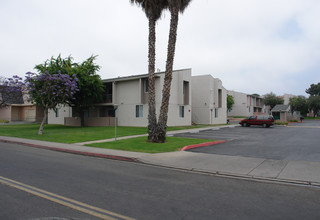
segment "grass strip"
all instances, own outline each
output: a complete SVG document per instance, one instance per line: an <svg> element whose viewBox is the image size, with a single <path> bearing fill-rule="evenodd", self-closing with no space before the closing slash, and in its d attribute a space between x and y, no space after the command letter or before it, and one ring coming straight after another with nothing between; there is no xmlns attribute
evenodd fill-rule
<svg viewBox="0 0 320 220"><path fill-rule="evenodd" d="M204 143L213 141L215 140L201 139L188 138L174 137L167 137L166 142L167 143L153 143L147 142L147 137L140 137L136 138L133 138L121 140L110 142L99 143L89 144L85 146L111 149L128 151L148 153L158 153L178 151L179 150L185 146L190 145Z"/></svg>

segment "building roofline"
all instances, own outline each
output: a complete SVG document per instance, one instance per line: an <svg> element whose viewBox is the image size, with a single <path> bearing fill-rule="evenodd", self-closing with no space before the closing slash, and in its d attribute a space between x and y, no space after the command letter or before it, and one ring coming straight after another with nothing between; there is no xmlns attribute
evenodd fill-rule
<svg viewBox="0 0 320 220"><path fill-rule="evenodd" d="M144 78L148 78L149 74L138 74L140 75L135 75L120 77L107 79L103 79L102 82L104 83L109 82L122 81L126 81L139 79ZM191 68L185 68L187 69L183 69L173 70L173 73L176 72L187 70L191 70ZM161 71L163 72L156 72L155 75L156 78L161 77L158 75L166 73L164 72L166 71Z"/></svg>

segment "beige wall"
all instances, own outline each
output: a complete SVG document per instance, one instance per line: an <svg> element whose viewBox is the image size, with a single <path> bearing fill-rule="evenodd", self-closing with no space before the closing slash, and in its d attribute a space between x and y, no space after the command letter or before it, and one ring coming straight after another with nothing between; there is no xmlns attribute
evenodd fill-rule
<svg viewBox="0 0 320 220"><path fill-rule="evenodd" d="M0 108L0 119L6 120L7 121L11 121L11 106L5 106L7 107Z"/></svg>

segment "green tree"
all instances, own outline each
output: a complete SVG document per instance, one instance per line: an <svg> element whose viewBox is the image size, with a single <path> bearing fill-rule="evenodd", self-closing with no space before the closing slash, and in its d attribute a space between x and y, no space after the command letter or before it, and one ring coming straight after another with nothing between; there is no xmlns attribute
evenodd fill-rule
<svg viewBox="0 0 320 220"><path fill-rule="evenodd" d="M231 95L227 94L227 110L230 111L231 110L234 103L234 97Z"/></svg>
<svg viewBox="0 0 320 220"><path fill-rule="evenodd" d="M170 95L171 84L172 78L172 73L174 60L176 43L177 35L178 22L179 18L179 13L183 13L191 1L192 0L168 0L168 7L171 16L170 23L169 38L168 42L167 57L165 75L163 88L162 93L162 99L157 129L157 140L153 140L153 142L165 143L166 138L166 134L168 114L168 110Z"/></svg>
<svg viewBox="0 0 320 220"><path fill-rule="evenodd" d="M319 96L320 94L320 83L316 84L311 84L309 88L307 90L306 88L306 93L311 95L312 96Z"/></svg>
<svg viewBox="0 0 320 220"><path fill-rule="evenodd" d="M314 112L314 116L315 118L317 114L318 116L320 112L320 96L318 95L316 96L310 96L308 100L309 109L313 111Z"/></svg>
<svg viewBox="0 0 320 220"><path fill-rule="evenodd" d="M75 108L75 114L80 116L81 120L81 126L84 126L84 115L85 109L92 106L96 103L102 101L103 97L104 90L104 86L100 77L96 72L101 68L94 62L97 56L92 56L87 59L81 63L77 63L73 62L73 58L70 56L63 59L60 54L57 58L51 57L51 59L46 61L42 64L36 65L35 68L38 72L42 73L47 71L51 74L56 73L59 71L63 74L67 74L71 76L74 74L78 79L77 83L78 91L74 95L75 99L69 101L69 105Z"/></svg>
<svg viewBox="0 0 320 220"><path fill-rule="evenodd" d="M303 96L297 96L299 97L294 97L290 98L289 103L291 107L291 111L293 112L295 111L299 111L302 115L306 115L308 112L308 105L307 98Z"/></svg>
<svg viewBox="0 0 320 220"><path fill-rule="evenodd" d="M283 98L280 97L275 95L275 94L271 92L265 95L264 96L263 101L266 106L270 106L271 109L278 104L283 104L284 102Z"/></svg>
<svg viewBox="0 0 320 220"><path fill-rule="evenodd" d="M157 139L157 134L156 130L157 124L156 112L155 99L155 79L154 75L155 71L155 60L156 52L155 48L156 42L156 21L160 18L163 11L167 6L167 0L130 0L132 4L135 3L141 6L147 17L149 21L149 25L148 56L148 71L149 75L148 80L149 85L148 86L148 141L152 142L152 141Z"/></svg>

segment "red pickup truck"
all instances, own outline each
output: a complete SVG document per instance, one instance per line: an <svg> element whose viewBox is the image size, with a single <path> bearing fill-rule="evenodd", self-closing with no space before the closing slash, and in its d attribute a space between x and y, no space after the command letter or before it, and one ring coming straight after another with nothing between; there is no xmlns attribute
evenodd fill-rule
<svg viewBox="0 0 320 220"><path fill-rule="evenodd" d="M240 124L244 127L244 126L249 127L251 125L260 125L264 127L269 127L274 125L274 120L273 116L269 115L259 115L257 116L250 116L249 118L241 120L239 123Z"/></svg>

